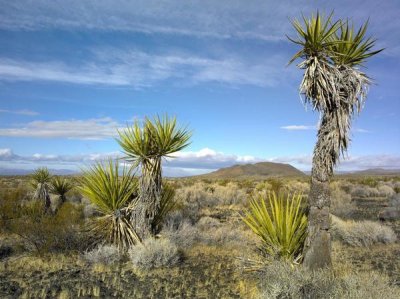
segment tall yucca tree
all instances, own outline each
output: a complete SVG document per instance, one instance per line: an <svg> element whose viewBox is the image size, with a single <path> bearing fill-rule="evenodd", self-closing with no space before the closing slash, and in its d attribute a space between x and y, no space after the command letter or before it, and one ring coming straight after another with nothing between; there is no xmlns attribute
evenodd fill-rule
<svg viewBox="0 0 400 299"><path fill-rule="evenodd" d="M93 220L91 229L97 238L97 241L106 241L114 244L122 250L128 249L130 247L141 241L130 221L130 215L135 206L137 191L137 182L134 178L133 168L122 167L122 171L117 160L117 163L111 159L103 163L99 162L84 170L78 188L84 196L91 201L102 215Z"/></svg>
<svg viewBox="0 0 400 299"><path fill-rule="evenodd" d="M332 21L332 14L325 18L318 13L308 19L303 16L303 24L296 19L292 23L298 35L297 39L288 38L302 48L295 54L289 64L299 58L304 60L297 66L305 71L300 86L300 92L303 96L305 104L310 104L314 110L320 112L321 118L317 136L318 139L314 149L309 200L310 209L308 219L308 232L304 250L304 266L313 269L322 268L331 264L331 243L329 214L330 200L329 180L333 173L333 169L338 162L340 155L345 153L349 145L349 133L353 116L360 111L364 103L371 80L358 68L370 57L382 51L371 51L376 41L370 38L365 39L368 22L363 25L356 33L346 20Z"/></svg>
<svg viewBox="0 0 400 299"><path fill-rule="evenodd" d="M120 131L118 142L122 148L127 160L137 166L140 166L141 171L141 175L139 179L139 199L132 217L132 221L142 239L152 234L151 225L159 207L162 195L162 159L168 157L172 154L181 150L189 145L189 140L192 134L185 128L179 128L176 122L176 118L170 118L166 115L160 119L159 115L152 120L146 117L141 125L139 122L135 122L132 126Z"/></svg>
<svg viewBox="0 0 400 299"><path fill-rule="evenodd" d="M44 210L47 212L50 208L51 203L50 198L49 191L51 179L51 177L50 173L46 167L42 167L35 170L33 174L31 175L31 179L30 184L35 191L33 197L35 199L42 200L43 202Z"/></svg>

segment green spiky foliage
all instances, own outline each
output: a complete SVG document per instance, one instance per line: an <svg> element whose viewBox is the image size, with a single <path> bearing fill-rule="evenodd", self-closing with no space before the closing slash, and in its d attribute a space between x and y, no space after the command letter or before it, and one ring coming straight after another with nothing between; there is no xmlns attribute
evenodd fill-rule
<svg viewBox="0 0 400 299"><path fill-rule="evenodd" d="M50 173L46 167L42 167L35 170L31 177L30 183L31 187L35 190L34 192L33 199L42 200L43 202L44 210L47 211L50 209L51 202L50 200L49 189L50 185L51 177Z"/></svg>
<svg viewBox="0 0 400 299"><path fill-rule="evenodd" d="M133 126L119 132L119 137L118 142L122 148L127 160L135 165L140 167L141 171L141 175L139 181L139 196L138 205L133 214L132 221L142 237L148 236L151 232L151 225L155 216L156 212L159 208L162 195L162 159L168 157L189 145L189 140L192 134L185 128L179 128L176 122L176 118L162 117L157 116L152 120L146 117L141 127L140 122L135 122Z"/></svg>
<svg viewBox="0 0 400 299"><path fill-rule="evenodd" d="M177 204L177 203L174 197L175 195L175 191L173 187L168 184L164 184L161 197L160 203L154 218L152 222L152 231L156 233L160 232L162 227L163 222L168 214L176 208Z"/></svg>
<svg viewBox="0 0 400 299"><path fill-rule="evenodd" d="M291 63L297 59L303 59L297 66L305 71L300 86L300 92L303 96L305 104L310 104L314 110L320 112L321 116L313 158L309 202L310 206L308 234L304 249L304 263L306 267L314 269L322 268L331 265L331 244L329 214L330 200L329 181L333 174L333 170L342 155L347 151L350 141L349 137L352 118L359 113L364 104L371 81L359 68L368 59L381 51L372 51L376 41L365 36L369 22L363 24L356 33L348 21L332 21L333 13L326 19L318 13L307 19L303 17L303 24L296 20L292 22L299 39L288 38L301 48L288 63Z"/></svg>
<svg viewBox="0 0 400 299"><path fill-rule="evenodd" d="M306 236L307 226L307 218L302 209L302 197L300 194L290 195L278 195L274 192L270 192L266 199L261 195L257 195L250 200L249 210L247 210L242 218L244 222L259 238L261 242L261 250L274 260L276 258L289 260L297 263L301 258L301 253Z"/></svg>
<svg viewBox="0 0 400 299"><path fill-rule="evenodd" d="M141 241L136 233L134 228L130 222L130 216L135 205L135 197L137 193L137 182L134 178L133 168L124 167L120 170L119 163L109 159L106 163L97 163L83 171L83 175L80 179L80 186L78 187L82 194L92 202L103 215L95 219L92 224L91 230L99 241L104 240L117 246L123 251Z"/></svg>
<svg viewBox="0 0 400 299"><path fill-rule="evenodd" d="M54 194L60 197L61 203L64 203L66 199L66 194L74 188L74 186L71 182L70 180L56 176L51 180L50 189L50 193Z"/></svg>

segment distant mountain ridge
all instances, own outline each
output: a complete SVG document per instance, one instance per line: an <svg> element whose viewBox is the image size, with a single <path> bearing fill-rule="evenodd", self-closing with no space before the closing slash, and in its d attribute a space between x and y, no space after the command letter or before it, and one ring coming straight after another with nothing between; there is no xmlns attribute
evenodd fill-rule
<svg viewBox="0 0 400 299"><path fill-rule="evenodd" d="M393 169L375 168L371 168L369 169L362 170L360 171L356 171L352 172L352 174L359 175L394 175L399 174L400 176L400 169Z"/></svg>
<svg viewBox="0 0 400 299"><path fill-rule="evenodd" d="M230 167L222 168L213 172L206 174L198 176L197 177L205 178L220 179L245 179L249 178L262 179L270 177L280 177L305 176L305 174L301 171L289 164L278 163L270 162L260 162L253 164L235 165Z"/></svg>

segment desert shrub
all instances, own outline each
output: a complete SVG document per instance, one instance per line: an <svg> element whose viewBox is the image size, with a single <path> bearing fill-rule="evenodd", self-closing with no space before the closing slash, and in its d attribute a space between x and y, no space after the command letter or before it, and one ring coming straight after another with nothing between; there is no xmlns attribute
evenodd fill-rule
<svg viewBox="0 0 400 299"><path fill-rule="evenodd" d="M94 204L88 204L90 205L85 205L83 209L84 214L85 218L90 218L96 216L101 216L101 214L98 210Z"/></svg>
<svg viewBox="0 0 400 299"><path fill-rule="evenodd" d="M395 209L400 209L400 194L398 193L394 194L390 199L389 202L389 206L392 207L397 208Z"/></svg>
<svg viewBox="0 0 400 299"><path fill-rule="evenodd" d="M283 189L281 190L287 194L301 193L300 194L308 195L309 191L310 191L310 187L309 183L305 182L297 181L288 181L290 182L286 182L282 188Z"/></svg>
<svg viewBox="0 0 400 299"><path fill-rule="evenodd" d="M366 177L362 179L358 182L361 184L367 186L372 187L374 188L378 186L378 181L375 179L371 177Z"/></svg>
<svg viewBox="0 0 400 299"><path fill-rule="evenodd" d="M245 231L241 230L236 226L234 226L228 223L219 223L219 221L210 217L204 217L195 225L198 229L198 242L201 243L212 246L223 246L224 248L231 247L238 247L243 249L243 247L248 241ZM205 218L211 218L209 219L203 219Z"/></svg>
<svg viewBox="0 0 400 299"><path fill-rule="evenodd" d="M200 218L196 225L199 229L206 231L209 231L217 228L221 226L221 222L219 220L212 217L206 216Z"/></svg>
<svg viewBox="0 0 400 299"><path fill-rule="evenodd" d="M216 184L207 185L206 183L198 182L190 186L185 186L176 190L175 198L181 208L183 213L186 218L190 218L193 223L197 221L202 209L220 206L238 204L243 204L246 200L248 196L244 190L240 189L236 183L231 182L224 186Z"/></svg>
<svg viewBox="0 0 400 299"><path fill-rule="evenodd" d="M136 268L143 270L147 270L155 268L175 266L179 262L180 258L180 254L176 245L168 239L164 238L156 239L151 238L144 240L143 244L138 244L134 246L128 251L132 265Z"/></svg>
<svg viewBox="0 0 400 299"><path fill-rule="evenodd" d="M40 254L52 251L84 250L88 245L89 241L84 233L82 233L83 219L84 219L82 207L69 203L65 203L54 215L50 215L43 210L43 206L40 202L34 201L21 206L21 216L12 223L11 232L16 234L26 241L28 248L35 251Z"/></svg>
<svg viewBox="0 0 400 299"><path fill-rule="evenodd" d="M272 185L266 181L262 181L262 182L257 183L254 189L255 189L255 191L259 192L265 190L272 190Z"/></svg>
<svg viewBox="0 0 400 299"><path fill-rule="evenodd" d="M301 257L301 253L306 236L307 226L307 218L301 207L302 199L302 195L285 196L281 195L277 195L273 192L269 194L267 199L262 196L254 197L250 202L250 208L247 210L242 218L244 222L259 238L262 244L260 249L266 254L273 258L281 258L291 260L296 260Z"/></svg>
<svg viewBox="0 0 400 299"><path fill-rule="evenodd" d="M271 178L266 181L271 185L271 191L276 193L277 194L282 190L280 189L284 186L284 182L280 179L275 178Z"/></svg>
<svg viewBox="0 0 400 299"><path fill-rule="evenodd" d="M176 222L168 221L164 227L161 233L162 236L168 239L177 246L182 249L186 249L192 247L195 243L199 241L199 233L198 228L194 226L187 220L182 220L184 221Z"/></svg>
<svg viewBox="0 0 400 299"><path fill-rule="evenodd" d="M239 187L236 183L230 182L223 186L215 186L214 188L213 197L217 200L218 204L226 205L237 204L242 203L246 201L247 195L245 191L239 188Z"/></svg>
<svg viewBox="0 0 400 299"><path fill-rule="evenodd" d="M345 192L341 187L339 182L334 182L330 184L331 194L331 211L334 215L342 217L344 216L348 216L355 210L355 206L353 202L352 203L352 198L350 194Z"/></svg>
<svg viewBox="0 0 400 299"><path fill-rule="evenodd" d="M353 246L370 246L374 244L380 243L387 244L396 242L397 237L394 231L389 227L384 225L377 222L369 221L346 221L342 220L338 217L332 216L332 232L334 237L340 240L346 244Z"/></svg>
<svg viewBox="0 0 400 299"><path fill-rule="evenodd" d="M110 264L114 264L120 261L122 257L122 256L120 252L116 246L112 245L98 245L97 247L89 251L85 251L83 255L82 256L84 260L91 264L99 263L108 265Z"/></svg>
<svg viewBox="0 0 400 299"><path fill-rule="evenodd" d="M377 188L373 188L365 185L357 185L352 188L351 193L352 197L358 197L362 198L373 197L377 197L379 196L379 192Z"/></svg>
<svg viewBox="0 0 400 299"><path fill-rule="evenodd" d="M0 245L0 260L1 260L10 256L13 254L13 248L11 246L7 245Z"/></svg>
<svg viewBox="0 0 400 299"><path fill-rule="evenodd" d="M388 197L392 196L396 193L393 189L393 188L387 185L382 185L377 187L379 194L380 197Z"/></svg>
<svg viewBox="0 0 400 299"><path fill-rule="evenodd" d="M27 196L27 191L21 188L6 190L0 190L0 232L6 232L10 230L13 221L17 220L21 215L21 204Z"/></svg>
<svg viewBox="0 0 400 299"><path fill-rule="evenodd" d="M169 213L170 213L179 206L175 198L175 191L171 185L167 184L163 184L163 188L159 207L157 209L152 222L152 228L153 232L158 233L159 233Z"/></svg>
<svg viewBox="0 0 400 299"><path fill-rule="evenodd" d="M259 282L259 287L260 297L269 299L278 298L286 298L284 299L299 298L321 299L330 298L363 298L368 299L381 298L399 298L400 294L400 289L396 286L392 285L386 276L376 272L353 272L341 273L330 269L326 269L315 271L309 271L302 267L295 267L286 263L275 261L275 262L267 264L256 272L257 278Z"/></svg>

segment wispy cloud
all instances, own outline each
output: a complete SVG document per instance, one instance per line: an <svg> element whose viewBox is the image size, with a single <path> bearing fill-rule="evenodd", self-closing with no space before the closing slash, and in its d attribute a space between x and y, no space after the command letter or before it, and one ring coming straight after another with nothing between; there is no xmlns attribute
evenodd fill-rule
<svg viewBox="0 0 400 299"><path fill-rule="evenodd" d="M270 42L285 39L285 35L292 30L287 17L300 17L302 12L306 15L316 10L315 2L304 0L294 1L256 0L249 3L245 1L219 0L166 1L152 0L116 0L112 1L102 0L88 0L84 1L76 0L65 1L61 0L38 0L34 2L28 0L12 1L0 1L2 9L0 11L0 28L7 30L23 30L62 29L137 32L148 34L171 34L175 35L227 39L256 39ZM389 49L395 48L398 39L400 6L397 0L387 0L378 4L373 0L354 0L351 4L346 0L318 1L318 9L323 12L329 12L333 10L338 17L349 17L356 20L365 20L371 16L371 28L373 32L382 37L382 44ZM393 34L387 35L385 30L389 30ZM386 22L389 18L391 22Z"/></svg>
<svg viewBox="0 0 400 299"><path fill-rule="evenodd" d="M400 169L400 155L378 154L375 155L351 156L350 155L340 159L337 169L342 171L361 170L376 168L393 169ZM312 163L312 155L298 155L300 156L280 157L272 158L267 160L273 162L288 163L293 165L298 168L304 170L310 170Z"/></svg>
<svg viewBox="0 0 400 299"><path fill-rule="evenodd" d="M114 120L108 117L103 118L96 118L84 120L74 120L76 119L68 120L46 121L33 121L18 127L4 128L0 128L0 136L15 137L53 138L81 139L88 140L96 140L114 137L117 135L117 129L124 127Z"/></svg>
<svg viewBox="0 0 400 299"><path fill-rule="evenodd" d="M282 126L279 128L290 131L309 130L315 130L318 128L314 125L288 125L286 126Z"/></svg>
<svg viewBox="0 0 400 299"><path fill-rule="evenodd" d="M33 116L39 115L39 113L31 110L26 109L20 110L14 110L0 109L0 113L4 113L20 115Z"/></svg>
<svg viewBox="0 0 400 299"><path fill-rule="evenodd" d="M8 30L38 30L49 28L74 29L137 32L148 34L172 34L176 35L226 39L234 38L247 39L258 39L270 41L282 40L284 36L284 28L289 26L286 21L287 12L294 6L272 1L259 1L253 6L240 1L228 1L224 0L216 1L210 0L178 1L136 0L130 1L120 0L108 1L88 0L84 1L72 0L67 2L58 0L37 0L34 5L28 1L9 2L5 1L1 4L2 8L0 15L0 28ZM308 5L302 5L303 10Z"/></svg>
<svg viewBox="0 0 400 299"><path fill-rule="evenodd" d="M291 72L284 68L286 59L282 56L273 55L263 60L262 63L250 61L242 57L235 57L207 58L186 53L164 54L148 54L144 52L131 50L104 49L94 51L90 61L79 65L69 66L60 62L33 62L0 58L0 80L17 81L53 81L67 83L92 85L129 86L135 88L149 87L174 78L174 84L188 84L192 85L211 82L233 85L275 86L287 76L282 76L282 72Z"/></svg>

